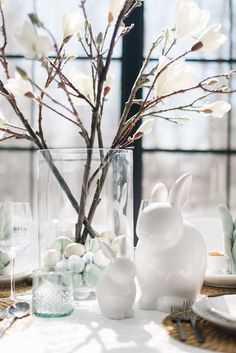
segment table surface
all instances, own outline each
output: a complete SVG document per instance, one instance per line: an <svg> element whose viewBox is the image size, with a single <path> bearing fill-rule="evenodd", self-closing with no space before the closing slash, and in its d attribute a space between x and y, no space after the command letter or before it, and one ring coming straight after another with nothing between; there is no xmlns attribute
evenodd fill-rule
<svg viewBox="0 0 236 353"><path fill-rule="evenodd" d="M20 320L19 319L0 341L0 353L97 353L106 353L110 352L115 353L181 353L192 352L205 353L210 351L192 347L171 338L163 326L162 321L166 315L157 311L150 311L140 310L135 304L135 318L120 321L114 320L110 320L102 316L95 300L93 301L82 301L76 304L75 312L69 317L57 319L47 319L32 317ZM218 219L195 219L193 222L201 231L206 242L207 248L211 248L212 244L222 247L222 236L221 227Z"/></svg>
<svg viewBox="0 0 236 353"><path fill-rule="evenodd" d="M87 353L105 353L107 352L120 353L164 353L209 352L209 351L188 346L171 338L163 327L162 322L166 314L156 311L152 311L140 310L135 304L135 318L123 320L111 320L102 316L98 307L96 300L91 301L84 301L77 303L73 314L69 317L53 319L49 319L30 317L17 321L14 325L5 335L0 341L0 352L5 353Z"/></svg>

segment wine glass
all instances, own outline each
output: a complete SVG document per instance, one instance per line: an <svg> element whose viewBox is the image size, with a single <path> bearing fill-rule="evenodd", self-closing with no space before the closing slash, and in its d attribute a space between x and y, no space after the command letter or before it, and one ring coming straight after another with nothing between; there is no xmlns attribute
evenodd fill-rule
<svg viewBox="0 0 236 353"><path fill-rule="evenodd" d="M16 299L15 290L15 259L16 255L25 249L30 244L31 238L32 217L29 203L25 202L5 202L0 204L0 251L8 255L10 260L11 272L10 279L11 277L11 290L9 299L13 301L17 300Z"/></svg>

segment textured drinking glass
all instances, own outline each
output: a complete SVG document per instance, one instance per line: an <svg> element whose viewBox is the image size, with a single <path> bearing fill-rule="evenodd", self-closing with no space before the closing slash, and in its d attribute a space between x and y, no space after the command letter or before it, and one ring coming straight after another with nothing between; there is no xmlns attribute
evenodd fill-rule
<svg viewBox="0 0 236 353"><path fill-rule="evenodd" d="M39 317L51 318L62 317L70 315L73 311L74 306L73 299L72 271L60 272L46 272L39 270L33 271L32 307L33 314Z"/></svg>

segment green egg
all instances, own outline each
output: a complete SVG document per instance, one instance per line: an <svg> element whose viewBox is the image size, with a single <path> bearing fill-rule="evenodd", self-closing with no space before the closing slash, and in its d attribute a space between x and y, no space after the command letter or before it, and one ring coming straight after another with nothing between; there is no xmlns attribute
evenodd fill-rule
<svg viewBox="0 0 236 353"><path fill-rule="evenodd" d="M83 272L84 280L85 284L89 286L90 287L95 287L98 279L100 275L102 272L101 268L100 268L96 265L94 263L90 263L88 264L87 264Z"/></svg>
<svg viewBox="0 0 236 353"><path fill-rule="evenodd" d="M62 236L63 237L59 237L55 239L53 246L53 248L62 253L67 246L72 243L72 240L66 237Z"/></svg>

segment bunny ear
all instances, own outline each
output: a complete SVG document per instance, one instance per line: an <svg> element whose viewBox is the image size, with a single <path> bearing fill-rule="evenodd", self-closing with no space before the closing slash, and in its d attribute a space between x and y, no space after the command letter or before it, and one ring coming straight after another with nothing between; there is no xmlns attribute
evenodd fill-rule
<svg viewBox="0 0 236 353"><path fill-rule="evenodd" d="M100 241L100 246L103 253L105 257L109 259L110 260L114 259L116 256L115 252L114 251L108 244L103 241Z"/></svg>
<svg viewBox="0 0 236 353"><path fill-rule="evenodd" d="M126 235L123 235L119 236L119 252L121 256L127 256L129 251L129 246Z"/></svg>
<svg viewBox="0 0 236 353"><path fill-rule="evenodd" d="M169 198L168 200L170 204L179 208L182 208L185 204L188 198L190 191L192 183L192 176L189 174L183 174L179 179L178 178L170 191Z"/></svg>
<svg viewBox="0 0 236 353"><path fill-rule="evenodd" d="M153 189L151 195L151 202L166 202L168 197L168 190L165 184L161 183L157 183Z"/></svg>

